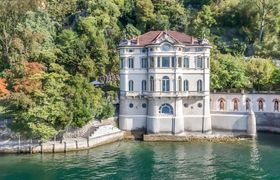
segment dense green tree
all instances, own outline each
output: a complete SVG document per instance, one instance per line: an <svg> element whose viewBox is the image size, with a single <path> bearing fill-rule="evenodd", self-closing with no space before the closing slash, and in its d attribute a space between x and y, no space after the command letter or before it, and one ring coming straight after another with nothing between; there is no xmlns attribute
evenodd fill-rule
<svg viewBox="0 0 280 180"><path fill-rule="evenodd" d="M149 28L148 24L149 26L151 22L152 21L150 20L154 18L154 6L151 0L136 0L136 9L135 7L136 13L136 22L138 26L136 26L140 29L145 30L148 26Z"/></svg>
<svg viewBox="0 0 280 180"><path fill-rule="evenodd" d="M210 6L203 6L202 10L198 12L192 24L193 31L195 36L201 38L209 38L211 33L211 27L216 24L216 21L214 17L214 14L211 9Z"/></svg>
<svg viewBox="0 0 280 180"><path fill-rule="evenodd" d="M179 1L175 0L174 1L164 0L160 1L154 0L153 3L154 3L155 15L153 22L154 29L162 30L171 29L179 31L186 32L189 24L189 21L188 10L184 8L184 4Z"/></svg>
<svg viewBox="0 0 280 180"><path fill-rule="evenodd" d="M70 78L67 84L67 90L66 90L68 94L67 96L69 99L69 110L73 113L73 117L72 124L73 125L81 127L91 120L95 117L99 117L103 118L102 114L103 112L102 105L104 104L100 103L100 102L102 98L102 94L101 89L99 89L95 88L92 84L88 83L88 80L81 75L78 74ZM104 111L104 115L112 115L105 112Z"/></svg>
<svg viewBox="0 0 280 180"><path fill-rule="evenodd" d="M247 76L250 77L250 80L253 84L254 89L258 90L271 90L271 89L273 85L273 78L272 80L274 69L275 71L275 66L271 60L266 60L258 58L254 58L249 60L246 71L247 71Z"/></svg>
<svg viewBox="0 0 280 180"><path fill-rule="evenodd" d="M211 71L211 88L220 90L235 89L252 89L261 90L280 89L279 70L270 59L280 59L280 53L280 4L280 0L127 0L1 0L0 5L0 93L3 96L3 90L14 120L12 126L13 130L42 140L46 140L72 126L82 126L93 118L105 118L113 115L114 109L112 105L118 90L118 68L119 58L117 46L119 41L124 38L129 39L151 30L175 30L187 33L198 38L208 38L212 46ZM101 89L94 87L90 82L96 79L104 79L106 86ZM247 60L243 55L260 57Z"/></svg>
<svg viewBox="0 0 280 180"><path fill-rule="evenodd" d="M212 56L211 67L211 72L210 76L211 80L211 89L219 89L223 90L230 89L241 89L250 88L251 86L248 76L246 76L246 69L244 65L245 61L246 60L240 57L236 57L229 55L216 54Z"/></svg>

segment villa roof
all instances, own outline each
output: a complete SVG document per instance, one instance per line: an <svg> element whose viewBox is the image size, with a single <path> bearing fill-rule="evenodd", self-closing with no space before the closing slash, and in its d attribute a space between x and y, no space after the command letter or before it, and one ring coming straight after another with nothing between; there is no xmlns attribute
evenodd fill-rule
<svg viewBox="0 0 280 180"><path fill-rule="evenodd" d="M137 37L136 39L138 39L139 45L143 45L150 44L159 37L163 34L165 33L172 37L173 38L178 42L185 44L193 44L195 39L194 37L190 36L180 32L174 31L150 31L146 33Z"/></svg>
<svg viewBox="0 0 280 180"><path fill-rule="evenodd" d="M177 44L188 45L194 45L201 44L202 42L202 40L199 40L194 37L181 32L175 31L150 31L146 33L145 33L130 40L123 40L120 42L120 46L125 45L143 46L151 44L157 44L159 43L161 38L167 38L172 39L173 42ZM208 43L206 39L206 43L203 41L204 43L202 44L209 44Z"/></svg>

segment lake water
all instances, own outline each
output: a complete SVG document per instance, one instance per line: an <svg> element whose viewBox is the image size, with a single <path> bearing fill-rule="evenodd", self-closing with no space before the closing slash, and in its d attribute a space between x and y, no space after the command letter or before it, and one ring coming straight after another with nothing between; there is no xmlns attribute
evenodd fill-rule
<svg viewBox="0 0 280 180"><path fill-rule="evenodd" d="M238 143L177 143L179 142L168 143L164 142L158 143L135 141L119 142L103 146L87 151L82 151L64 154L55 154L13 155L6 155L0 156L0 179L6 180L13 179L25 180L30 179L38 180L51 179L113 179L214 179L280 179L280 135L261 133L256 141L242 141Z"/></svg>

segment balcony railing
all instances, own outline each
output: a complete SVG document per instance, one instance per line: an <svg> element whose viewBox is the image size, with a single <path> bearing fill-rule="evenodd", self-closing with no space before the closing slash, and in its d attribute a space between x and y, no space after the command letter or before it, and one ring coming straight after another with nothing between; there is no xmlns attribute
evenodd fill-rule
<svg viewBox="0 0 280 180"><path fill-rule="evenodd" d="M195 91L120 91L121 96L128 96L135 97L139 96L148 97L180 97L197 96L204 96L209 95L209 91L199 91L201 92Z"/></svg>

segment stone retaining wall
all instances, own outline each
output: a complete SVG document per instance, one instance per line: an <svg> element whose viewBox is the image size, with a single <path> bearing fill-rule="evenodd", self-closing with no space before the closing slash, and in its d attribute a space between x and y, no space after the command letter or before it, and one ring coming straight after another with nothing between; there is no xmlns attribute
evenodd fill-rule
<svg viewBox="0 0 280 180"><path fill-rule="evenodd" d="M203 141L209 142L207 141L214 142L232 142L239 141L241 137L242 138L252 138L244 134L240 133L242 134L233 134L229 135L223 134L205 134L181 135L170 135L158 134L154 134L144 135L144 141L155 142L161 141L164 142L205 142Z"/></svg>
<svg viewBox="0 0 280 180"><path fill-rule="evenodd" d="M44 143L40 145L36 144L32 144L23 145L19 147L18 145L6 147L1 147L0 149L0 153L49 153L64 152L81 150L88 149L99 146L105 144L115 142L123 139L124 135L124 132L120 131L120 132L109 134L102 136L94 138L81 138L71 141L65 141L61 143L56 141L57 142L52 142Z"/></svg>

